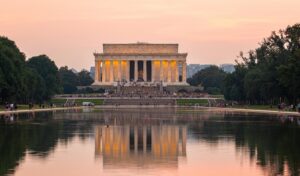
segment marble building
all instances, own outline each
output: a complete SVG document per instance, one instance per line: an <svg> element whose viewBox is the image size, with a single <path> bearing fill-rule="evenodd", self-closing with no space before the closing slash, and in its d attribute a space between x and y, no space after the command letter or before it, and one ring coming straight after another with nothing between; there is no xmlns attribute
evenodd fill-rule
<svg viewBox="0 0 300 176"><path fill-rule="evenodd" d="M187 53L178 53L178 44L161 44L139 43L133 43L131 44L103 44L103 53L94 53L95 59L95 81L93 85L106 85L115 86L119 83L139 83L137 82L153 84L154 83L161 83L165 86L170 85L187 85L186 80L186 61Z"/></svg>

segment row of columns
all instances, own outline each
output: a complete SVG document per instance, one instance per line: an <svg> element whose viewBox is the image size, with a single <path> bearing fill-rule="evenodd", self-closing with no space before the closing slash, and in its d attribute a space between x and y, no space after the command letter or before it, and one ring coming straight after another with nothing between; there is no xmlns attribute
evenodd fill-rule
<svg viewBox="0 0 300 176"><path fill-rule="evenodd" d="M124 79L128 81L130 81L130 60L120 60L116 61L112 60L99 60L101 61L96 61L95 68L95 80L98 82L103 83L107 82L110 83L123 80ZM181 62L182 66L182 74L181 72L182 78L181 82L186 82L186 62L184 61L168 60L167 63L167 72L166 70L167 75L164 74L163 62L165 62L162 60L152 60L152 65L151 67L152 71L151 80L152 82L156 81L171 82L179 82L179 74L178 63ZM143 80L147 81L147 60L143 60ZM138 81L138 60L134 60L135 64L134 65L134 81ZM117 74L116 76L114 72L114 62L117 62ZM174 80L173 78L172 80L172 66L171 62L174 62L173 68L175 68L173 75ZM159 62L159 70L155 70L157 69L155 63L155 62ZM168 77L165 81L164 77ZM101 78L101 74L99 73L102 73L102 80ZM158 73L158 80L156 77ZM116 80L113 79L117 76Z"/></svg>
<svg viewBox="0 0 300 176"><path fill-rule="evenodd" d="M143 151L143 153L147 153L147 150L151 152L152 156L156 157L177 156L186 156L186 146L187 130L186 126L176 126L166 125L164 126L153 126L149 127L145 126L140 127L134 126L135 127L125 126L121 127L111 126L109 128L101 126L96 128L95 147L96 152L98 155L103 154L106 156L109 156L115 154L123 154L125 155L132 151L135 153L139 153L139 151ZM150 139L149 143L146 138Z"/></svg>

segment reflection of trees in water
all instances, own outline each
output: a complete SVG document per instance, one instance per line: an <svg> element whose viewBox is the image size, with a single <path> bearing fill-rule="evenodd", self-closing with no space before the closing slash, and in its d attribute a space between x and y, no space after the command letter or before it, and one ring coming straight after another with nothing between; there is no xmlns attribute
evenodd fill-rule
<svg viewBox="0 0 300 176"><path fill-rule="evenodd" d="M0 176L9 173L13 173L15 169L23 159L27 151L34 156L42 158L46 158L49 154L56 146L58 142L65 144L67 144L76 134L82 141L93 134L93 125L98 124L118 124L122 125L127 124L133 124L135 125L148 123L153 125L153 124L174 123L184 123L188 120L208 118L208 115L196 115L193 113L186 113L167 108L161 111L151 109L146 111L144 110L132 109L128 110L124 109L120 111L109 110L85 112L85 113L76 111L52 112L47 112L33 113L14 115L14 122L9 122L9 116L0 118Z"/></svg>
<svg viewBox="0 0 300 176"><path fill-rule="evenodd" d="M34 118L29 114L15 115L15 119L22 119L14 122L14 124L4 124L0 122L0 175L4 175L9 173L13 173L15 169L18 165L23 159L27 151L34 156L42 158L46 158L52 150L53 151L59 141L66 144L74 137L76 133L80 134L82 135L78 135L82 141L87 138L92 130L88 122L80 122L68 120L66 121L53 121L51 120L54 114L49 112L45 113L37 113ZM26 121L30 120L29 123Z"/></svg>
<svg viewBox="0 0 300 176"><path fill-rule="evenodd" d="M46 158L54 149L59 141L67 145L70 140L77 135L82 141L94 134L93 125L98 124L123 125L127 124L136 126L146 124L151 126L167 124L184 125L188 125L189 137L199 139L203 139L207 142L214 144L223 139L234 141L238 151L246 151L252 161L256 161L269 175L275 175L272 173L284 173L284 168L288 168L289 172L294 175L299 175L300 161L300 153L299 149L300 139L300 128L291 124L283 124L279 120L262 118L262 116L237 116L233 114L223 115L225 114L206 112L208 113L192 112L187 112L179 110L169 109L158 110L156 109L147 111L134 109L132 110L105 110L98 112L85 112L87 113L76 112L36 113L34 118L31 114L15 116L15 119L20 119L12 124L8 123L4 125L0 121L0 175L12 173L24 157L26 152L28 152L40 158Z"/></svg>
<svg viewBox="0 0 300 176"><path fill-rule="evenodd" d="M216 146L219 141L226 140L226 141L230 140L235 141L236 149L243 154L249 155L251 161L255 161L257 165L261 166L267 175L275 175L279 174L290 173L289 175L299 175L300 165L300 130L298 125L294 122L281 121L275 118L266 119L267 117L262 118L261 116L245 117L240 117L229 115L231 116L225 116L225 121L205 121L201 123L194 124L190 124L189 129L193 138L204 140ZM249 121L246 124L245 121Z"/></svg>

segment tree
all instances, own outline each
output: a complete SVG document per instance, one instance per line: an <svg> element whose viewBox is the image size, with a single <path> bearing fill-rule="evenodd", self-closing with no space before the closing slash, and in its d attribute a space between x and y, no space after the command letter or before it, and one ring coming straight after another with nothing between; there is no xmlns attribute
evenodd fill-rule
<svg viewBox="0 0 300 176"><path fill-rule="evenodd" d="M201 84L204 88L204 90L208 92L209 93L216 94L220 94L222 91L223 86L223 82L226 76L226 74L223 70L216 66L211 66L201 70L192 76L192 78L189 78L187 81L190 85L197 86Z"/></svg>
<svg viewBox="0 0 300 176"><path fill-rule="evenodd" d="M245 66L245 65L238 63L237 64L235 67L235 71L234 72L227 75L224 81L224 86L223 91L225 99L230 100L244 101L245 100L244 83L244 78L246 74L247 70Z"/></svg>
<svg viewBox="0 0 300 176"><path fill-rule="evenodd" d="M27 92L27 86L24 81L24 74L26 69L25 64L25 55L21 52L20 51L13 41L12 41L5 37L0 37L0 98L1 96L0 102L13 101L24 101L24 98Z"/></svg>
<svg viewBox="0 0 300 176"><path fill-rule="evenodd" d="M36 73L41 77L36 79L38 79L42 78L44 80L45 88L45 93L42 98L42 99L47 100L51 98L52 96L61 91L60 79L59 78L58 69L54 62L48 56L44 55L41 55L37 56L30 58L27 62L28 67L36 71Z"/></svg>
<svg viewBox="0 0 300 176"><path fill-rule="evenodd" d="M46 87L45 80L38 74L36 70L28 68L26 73L25 74L25 81L28 86L29 84L30 89L27 94L27 98L28 102L37 103L41 103L45 100L44 97L46 97Z"/></svg>
<svg viewBox="0 0 300 176"><path fill-rule="evenodd" d="M240 58L242 59L242 63L237 63L236 71L226 77L224 91L225 98L231 100L243 101L245 100L251 103L259 104L264 103L278 103L285 100L288 103L296 103L300 96L300 28L300 24L296 24L292 26L288 26L285 30L279 30L278 32L274 32L267 38L263 40L258 48L249 52L249 56L245 57L241 52Z"/></svg>
<svg viewBox="0 0 300 176"><path fill-rule="evenodd" d="M69 70L67 66L63 67L62 66L59 70L59 75L60 79L62 82L63 92L66 94L75 93L77 91L78 79L77 75L70 70Z"/></svg>
<svg viewBox="0 0 300 176"><path fill-rule="evenodd" d="M88 71L84 70L83 70L79 72L78 75L78 86L88 86L90 85L95 81L90 77L90 73Z"/></svg>

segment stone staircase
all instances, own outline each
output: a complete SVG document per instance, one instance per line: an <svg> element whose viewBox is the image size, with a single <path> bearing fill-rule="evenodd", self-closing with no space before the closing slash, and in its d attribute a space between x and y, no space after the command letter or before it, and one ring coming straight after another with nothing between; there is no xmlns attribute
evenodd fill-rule
<svg viewBox="0 0 300 176"><path fill-rule="evenodd" d="M129 99L125 99L121 98L123 99L105 99L104 101L104 105L174 105L176 104L176 100L172 99L157 99L147 98L135 99L127 98Z"/></svg>

